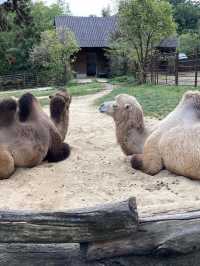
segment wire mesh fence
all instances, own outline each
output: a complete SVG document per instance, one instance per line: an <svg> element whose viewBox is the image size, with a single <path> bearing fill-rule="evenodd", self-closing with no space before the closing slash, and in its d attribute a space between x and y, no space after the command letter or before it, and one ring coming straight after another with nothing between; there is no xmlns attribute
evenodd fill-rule
<svg viewBox="0 0 200 266"><path fill-rule="evenodd" d="M55 79L44 79L40 73L36 73L24 72L22 73L11 73L3 75L0 75L0 90L20 89L27 88L40 87L49 86L53 85L57 83Z"/></svg>
<svg viewBox="0 0 200 266"><path fill-rule="evenodd" d="M160 54L158 53L153 56L152 57L147 66L147 81L153 84L157 84L180 85L190 85L196 87L200 85L200 55L198 51L193 52L195 53L182 57L181 57L179 53L165 54Z"/></svg>

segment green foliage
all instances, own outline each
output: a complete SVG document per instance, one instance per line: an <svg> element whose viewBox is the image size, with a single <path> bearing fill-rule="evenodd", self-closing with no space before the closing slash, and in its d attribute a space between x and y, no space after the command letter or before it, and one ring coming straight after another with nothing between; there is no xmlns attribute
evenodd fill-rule
<svg viewBox="0 0 200 266"><path fill-rule="evenodd" d="M197 31L199 27L200 13L200 6L199 1L184 0L180 0L178 1L170 1L174 7L174 18L176 22L178 27L177 28L178 33L181 34L189 32L193 32Z"/></svg>
<svg viewBox="0 0 200 266"><path fill-rule="evenodd" d="M195 50L198 49L200 50L200 38L199 34L190 32L188 33L182 34L180 37L180 51L185 53L188 54L194 53Z"/></svg>
<svg viewBox="0 0 200 266"><path fill-rule="evenodd" d="M0 5L0 31L4 31L9 30L12 25L11 23L10 25L10 18L9 14L13 13L12 14L14 19L14 22L15 24L20 26L29 25L32 23L32 18L30 15L30 8L31 0L8 0L1 4Z"/></svg>
<svg viewBox="0 0 200 266"><path fill-rule="evenodd" d="M32 5L31 14L37 27L37 31L39 32L39 36L41 32L48 30L53 30L54 26L53 23L55 15L56 16L58 16L62 14L62 9L59 5L55 4L54 4L50 6L46 6L41 0L40 2L36 2L36 3Z"/></svg>
<svg viewBox="0 0 200 266"><path fill-rule="evenodd" d="M55 16L58 16L70 11L61 4L54 4L50 6L46 6L42 1L33 3L31 0L26 1L22 0L22 1L15 0L16 5L13 4L14 0L5 2L10 5L6 6L6 14L7 28L4 27L4 31L0 33L0 74L4 74L9 72L22 71L29 71L32 67L31 61L29 59L30 50L31 50L40 43L40 39L41 33L45 31L54 29L53 21ZM5 14L5 6L0 4L0 22L1 20L1 8L4 8L4 16Z"/></svg>
<svg viewBox="0 0 200 266"><path fill-rule="evenodd" d="M128 55L133 58L136 62L138 66L139 75L139 79L141 83L145 82L145 67L148 58L151 52L151 48L162 39L170 35L175 32L175 23L173 22L172 11L171 5L167 2L163 0L158 1L156 0L121 0L119 3L119 20L121 39L124 44L126 44Z"/></svg>
<svg viewBox="0 0 200 266"><path fill-rule="evenodd" d="M188 91L188 86L168 86L142 85L138 86L128 85L123 85L118 88L113 90L112 92L105 96L99 99L95 104L99 105L105 101L113 100L115 96L119 94L124 93L135 96L142 106L144 110L144 114L147 116L159 118L160 119L166 116L170 112L174 109L180 100L184 92ZM190 87L191 90L197 90L193 87Z"/></svg>
<svg viewBox="0 0 200 266"><path fill-rule="evenodd" d="M70 15L71 14L70 10L69 5L66 1L67 0L57 0L57 7L58 5L62 12L62 15Z"/></svg>
<svg viewBox="0 0 200 266"><path fill-rule="evenodd" d="M126 75L132 72L131 66L132 66L131 62L133 61L131 55L129 47L128 48L127 44L119 33L117 33L113 35L110 41L109 47L110 48L106 50L107 57L109 58L111 70L111 75L112 77L117 76L121 76Z"/></svg>
<svg viewBox="0 0 200 266"><path fill-rule="evenodd" d="M30 54L31 61L35 68L38 72L42 73L43 78L48 79L56 80L59 82L67 83L65 82L70 79L70 60L74 53L76 53L79 49L75 39L74 34L67 30L60 29L56 31L52 30L46 31L41 34L41 40L40 44L34 47Z"/></svg>
<svg viewBox="0 0 200 266"><path fill-rule="evenodd" d="M102 9L101 14L102 12L102 17L107 17L111 16L111 9L109 4L108 6Z"/></svg>

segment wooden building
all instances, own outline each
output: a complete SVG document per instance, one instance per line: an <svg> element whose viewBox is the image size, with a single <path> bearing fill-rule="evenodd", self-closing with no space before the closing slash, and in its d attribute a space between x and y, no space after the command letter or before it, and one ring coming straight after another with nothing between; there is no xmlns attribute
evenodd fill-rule
<svg viewBox="0 0 200 266"><path fill-rule="evenodd" d="M109 61L105 54L106 53L105 49L109 47L109 41L112 34L116 31L117 27L117 16L101 17L97 17L93 16L87 17L65 16L59 16L55 18L55 28L63 28L70 29L75 35L77 42L81 49L76 56L76 59L73 66L74 70L77 74L77 77L95 76L100 77L105 77L109 76L110 69L109 68Z"/></svg>

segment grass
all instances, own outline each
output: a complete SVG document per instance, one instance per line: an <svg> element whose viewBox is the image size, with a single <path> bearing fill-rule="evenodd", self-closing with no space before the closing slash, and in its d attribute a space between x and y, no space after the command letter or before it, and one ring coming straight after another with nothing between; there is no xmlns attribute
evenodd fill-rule
<svg viewBox="0 0 200 266"><path fill-rule="evenodd" d="M152 85L121 85L116 89L115 89L107 95L102 97L97 100L96 104L99 105L105 101L113 100L115 96L119 94L124 93L135 96L143 107L144 114L151 117L155 117L160 119L167 115L169 112L173 110L181 98L184 92L188 90L195 90L196 88L189 86L174 86L156 85L158 86Z"/></svg>
<svg viewBox="0 0 200 266"><path fill-rule="evenodd" d="M114 85L123 84L123 83L127 84L131 84L135 83L135 78L133 76L123 75L125 76L120 76L114 77L109 79L109 83L113 84Z"/></svg>
<svg viewBox="0 0 200 266"><path fill-rule="evenodd" d="M96 82L91 82L93 83L83 84L69 84L66 88L72 96L79 96L91 94L98 92L102 89L102 85L101 84ZM18 98L23 95L27 91L31 93L36 97L46 97L54 93L58 88L49 87L46 89L40 90L34 89L26 90L8 91L0 92L0 99L13 96ZM42 98L44 99L40 99L41 104L44 105L48 104L48 98Z"/></svg>

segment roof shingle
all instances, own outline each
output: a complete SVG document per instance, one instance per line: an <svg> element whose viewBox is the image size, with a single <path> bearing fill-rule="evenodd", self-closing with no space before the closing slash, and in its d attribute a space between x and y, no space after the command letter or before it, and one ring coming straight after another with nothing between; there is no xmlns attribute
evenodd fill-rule
<svg viewBox="0 0 200 266"><path fill-rule="evenodd" d="M68 28L74 33L78 43L80 47L108 47L109 45L109 39L113 32L114 33L117 29L117 17L115 16L103 17L92 17L94 16L87 17L65 16L59 16L55 17L55 24L56 28Z"/></svg>

